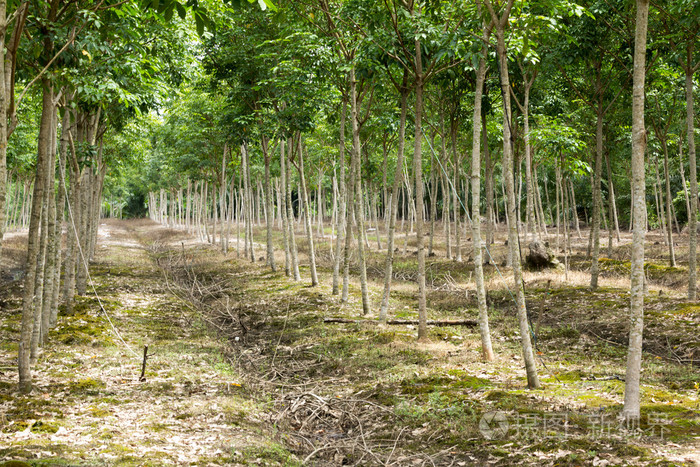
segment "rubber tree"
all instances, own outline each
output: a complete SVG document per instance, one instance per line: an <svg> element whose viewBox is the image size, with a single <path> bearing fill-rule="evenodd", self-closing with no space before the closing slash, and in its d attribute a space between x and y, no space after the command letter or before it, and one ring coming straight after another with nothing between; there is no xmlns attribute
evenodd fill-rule
<svg viewBox="0 0 700 467"><path fill-rule="evenodd" d="M513 174L512 129L512 111L510 101L510 85L506 41L506 32L508 25L508 21L514 1L509 0L498 12L490 0L484 0L491 19L495 25L494 29L497 41L497 53L503 105L503 175L507 194L506 205L508 216L508 241L510 254L512 261L513 276L516 293L516 303L522 349L527 377L528 387L532 389L540 387L539 383L527 316L522 276L519 242L517 227L517 214Z"/></svg>
<svg viewBox="0 0 700 467"><path fill-rule="evenodd" d="M484 283L481 230L480 198L481 190L481 125L483 90L487 69L488 44L494 23L490 21L483 25L481 37L482 45L477 67L474 97L472 140L471 183L472 208L471 223L474 252L475 282L479 315L479 325L482 347L482 356L487 361L492 361L494 357L489 326L485 287Z"/></svg>
<svg viewBox="0 0 700 467"><path fill-rule="evenodd" d="M0 116L0 253L2 249L5 221L7 186L7 151L9 138L17 125L17 121L15 101L15 81L17 62L17 56L29 9L29 2L20 2L10 1L8 6L8 0L0 0L0 112L2 112Z"/></svg>
<svg viewBox="0 0 700 467"><path fill-rule="evenodd" d="M649 9L649 0L636 0L635 38L632 107L632 182L634 190L633 204L634 216L632 256L630 278L630 320L623 414L626 420L637 420L640 416L640 378L642 354L644 291L644 262L646 225L647 221L646 206L645 167L646 136L645 121L645 87L647 36Z"/></svg>
<svg viewBox="0 0 700 467"><path fill-rule="evenodd" d="M700 5L696 2L689 0L675 0L668 3L662 11L662 22L664 26L665 36L672 48L672 57L684 74L684 83L686 111L685 119L688 155L690 174L689 178L690 190L690 210L688 216L689 244L689 254L688 261L689 269L688 296L689 300L697 300L697 223L698 201L697 160L695 129L695 112L694 77L700 67L700 48L697 41L698 34L700 30Z"/></svg>

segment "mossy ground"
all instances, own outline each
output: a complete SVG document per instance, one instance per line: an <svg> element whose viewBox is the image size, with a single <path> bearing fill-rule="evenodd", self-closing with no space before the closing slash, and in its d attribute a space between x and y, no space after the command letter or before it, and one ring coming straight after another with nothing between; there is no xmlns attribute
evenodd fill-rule
<svg viewBox="0 0 700 467"><path fill-rule="evenodd" d="M80 338L65 344L58 329L37 370L37 392L24 398L10 392L5 418L16 417L3 427L3 444L10 446L0 456L62 459L67 462L98 462L108 465L173 465L183 456L197 465L223 464L254 465L346 464L451 465L692 465L697 459L700 419L697 368L688 360L695 358L699 307L652 289L648 298L640 430L628 432L615 421L623 402L627 297L625 289L608 282L595 293L559 273L549 288L543 272L526 276L526 293L533 326L538 326L537 351L542 390L526 389L514 312L509 294L494 267L488 266L490 316L496 361L482 362L478 330L464 327L430 328L430 343L416 343L416 328L396 325L383 329L371 324L323 324L324 316L360 317L359 283L351 277L349 302L343 305L331 293L329 243L318 239L320 287L309 288L308 269L302 266L303 281L294 284L279 271L272 274L260 260L255 265L238 257L234 251L225 256L183 234L144 222L106 225L93 273L114 321L129 346L139 352L146 343L151 353L145 383L137 382L140 363L113 334L93 303L60 321L64 330ZM456 263L438 255L429 259L430 282L429 317L476 318L470 262ZM397 317L416 318L415 261L409 240L407 256L399 253L391 302L392 313ZM173 279L180 270L195 274L201 286L222 283L228 298L199 296L197 304L184 299ZM368 255L371 309L377 310L381 296L382 253L373 249ZM510 425L508 432L485 436L482 417L489 412L502 412ZM232 318L223 324L224 334L206 320L220 317L224 305ZM17 329L16 314L3 312L2 328ZM14 375L7 372L1 380L9 385ZM493 256L502 257L504 245L498 245ZM255 241L264 239L264 232L256 228Z"/></svg>

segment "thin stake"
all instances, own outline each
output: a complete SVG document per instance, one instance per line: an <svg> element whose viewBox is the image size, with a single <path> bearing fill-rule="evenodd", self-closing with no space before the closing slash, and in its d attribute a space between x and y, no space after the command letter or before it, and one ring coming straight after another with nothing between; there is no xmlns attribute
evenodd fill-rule
<svg viewBox="0 0 700 467"><path fill-rule="evenodd" d="M139 380L140 382L144 382L146 380L145 375L147 361L148 355L148 345L144 345L143 359L142 364L141 374Z"/></svg>

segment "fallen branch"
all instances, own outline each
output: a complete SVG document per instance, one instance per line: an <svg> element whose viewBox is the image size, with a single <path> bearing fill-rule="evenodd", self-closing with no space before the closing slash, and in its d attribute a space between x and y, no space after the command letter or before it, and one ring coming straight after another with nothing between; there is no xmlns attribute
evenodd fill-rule
<svg viewBox="0 0 700 467"><path fill-rule="evenodd" d="M478 326L478 322L475 320L459 319L461 320L427 320L427 325L434 326L463 326L474 327ZM370 323L375 325L379 322L375 320L339 318L324 318L324 323L336 323L359 324ZM403 319L392 319L387 321L387 325L418 325L419 321L417 320Z"/></svg>

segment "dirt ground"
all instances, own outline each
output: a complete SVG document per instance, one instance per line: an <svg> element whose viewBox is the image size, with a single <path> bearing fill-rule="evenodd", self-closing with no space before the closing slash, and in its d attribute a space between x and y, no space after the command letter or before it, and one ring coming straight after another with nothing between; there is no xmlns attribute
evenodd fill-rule
<svg viewBox="0 0 700 467"><path fill-rule="evenodd" d="M417 329L410 325L379 328L372 323L324 324L325 317L360 318L359 283L351 277L349 303L342 303L331 294L329 236L317 239L321 286L311 288L306 265L299 283L284 276L284 252L276 254L278 272L270 272L262 260L252 264L236 252L235 238L227 255L183 232L145 221L105 221L100 227L98 250L90 270L96 291L80 298L72 316L62 314L34 371L35 390L25 397L16 393L16 361L19 326L23 236L14 234L4 245L0 297L0 460L24 460L33 465L354 465L700 465L699 338L700 306L683 300L683 262L675 269L663 265L664 246L650 236L642 399L642 419L639 426L621 427L616 418L623 401L628 287L625 238L603 262L601 288L593 293L587 288L586 237L575 238L568 271L528 272L525 277L529 311L536 339L542 390L527 391L506 268L487 267L490 313L496 362L481 362L478 329L465 326L431 327L429 344L416 344ZM429 317L468 319L477 316L469 260L459 264L444 258L444 237L429 262ZM410 240L397 257L391 304L394 317L416 318L415 260ZM371 306L376 310L381 296L382 253L372 238L368 260ZM492 248L497 264L506 254L501 239ZM139 381L145 344L149 354L144 381ZM301 229L298 238L304 266L304 238ZM257 242L265 235L256 230ZM468 241L463 256L469 258Z"/></svg>

